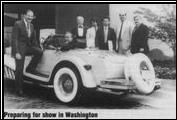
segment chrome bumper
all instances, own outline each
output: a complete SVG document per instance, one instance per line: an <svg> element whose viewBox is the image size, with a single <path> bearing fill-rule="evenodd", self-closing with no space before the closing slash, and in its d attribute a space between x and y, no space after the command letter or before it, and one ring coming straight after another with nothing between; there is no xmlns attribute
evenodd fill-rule
<svg viewBox="0 0 177 120"><path fill-rule="evenodd" d="M99 84L97 90L103 92L111 93L115 94L119 94L120 92L124 92L126 91L131 92L136 89L136 85L134 83L130 78L130 80L122 79L108 79L110 80L106 80L102 81L100 85ZM160 79L156 79L155 86L154 90L155 90L159 89L162 85L162 81Z"/></svg>
<svg viewBox="0 0 177 120"><path fill-rule="evenodd" d="M110 80L105 80L101 82L101 83L98 87L100 88L114 90L119 90L124 91L131 90L135 88L135 83L134 85L133 81L129 80L129 81L125 79L108 79Z"/></svg>

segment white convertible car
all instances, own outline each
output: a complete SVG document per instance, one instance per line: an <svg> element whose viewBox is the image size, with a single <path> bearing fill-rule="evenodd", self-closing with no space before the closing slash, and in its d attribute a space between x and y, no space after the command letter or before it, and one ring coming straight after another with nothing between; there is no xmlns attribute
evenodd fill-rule
<svg viewBox="0 0 177 120"><path fill-rule="evenodd" d="M37 70L38 71L46 75L46 77L43 77L25 72L25 69L31 59L32 56L26 57L24 71L24 76L29 77L32 82L36 82L40 84L51 85L54 89L56 96L61 102L69 104L70 103L74 103L78 101L84 93L84 88L88 88L103 92L115 94L119 94L123 92L135 92L138 94L149 94L153 92L156 87L160 87L161 82L156 79L154 69L152 64L148 57L141 53L132 55L128 57L126 56L120 55L114 52L94 49L77 49L64 52L53 50L45 50L43 57L38 65ZM15 60L9 54L4 54L4 77L6 78L15 79L14 70L15 72Z"/></svg>

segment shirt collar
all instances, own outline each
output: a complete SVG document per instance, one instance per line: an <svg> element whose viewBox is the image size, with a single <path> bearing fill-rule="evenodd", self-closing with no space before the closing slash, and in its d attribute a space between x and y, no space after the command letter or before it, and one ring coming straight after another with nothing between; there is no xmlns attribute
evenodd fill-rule
<svg viewBox="0 0 177 120"><path fill-rule="evenodd" d="M78 28L82 27L83 29L83 25L78 25Z"/></svg>
<svg viewBox="0 0 177 120"><path fill-rule="evenodd" d="M108 26L103 26L104 29L108 29L110 27Z"/></svg>

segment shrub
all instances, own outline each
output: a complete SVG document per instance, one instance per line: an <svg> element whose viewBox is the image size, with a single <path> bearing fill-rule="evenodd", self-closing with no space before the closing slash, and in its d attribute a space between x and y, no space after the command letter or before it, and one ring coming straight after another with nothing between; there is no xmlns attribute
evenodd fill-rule
<svg viewBox="0 0 177 120"><path fill-rule="evenodd" d="M165 62L158 61L154 61L151 63L153 63L156 75L157 78L166 79L171 79L175 80L176 78L176 67L174 62L170 61L163 61Z"/></svg>

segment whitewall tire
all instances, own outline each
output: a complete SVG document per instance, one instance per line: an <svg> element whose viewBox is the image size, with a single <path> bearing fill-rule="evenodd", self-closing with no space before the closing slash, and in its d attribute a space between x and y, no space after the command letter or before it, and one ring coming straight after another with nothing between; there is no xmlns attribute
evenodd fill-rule
<svg viewBox="0 0 177 120"><path fill-rule="evenodd" d="M78 76L76 72L72 69L68 67L63 67L59 69L56 73L54 77L54 91L57 97L61 102L66 103L73 103L79 99L81 95L81 84Z"/></svg>

